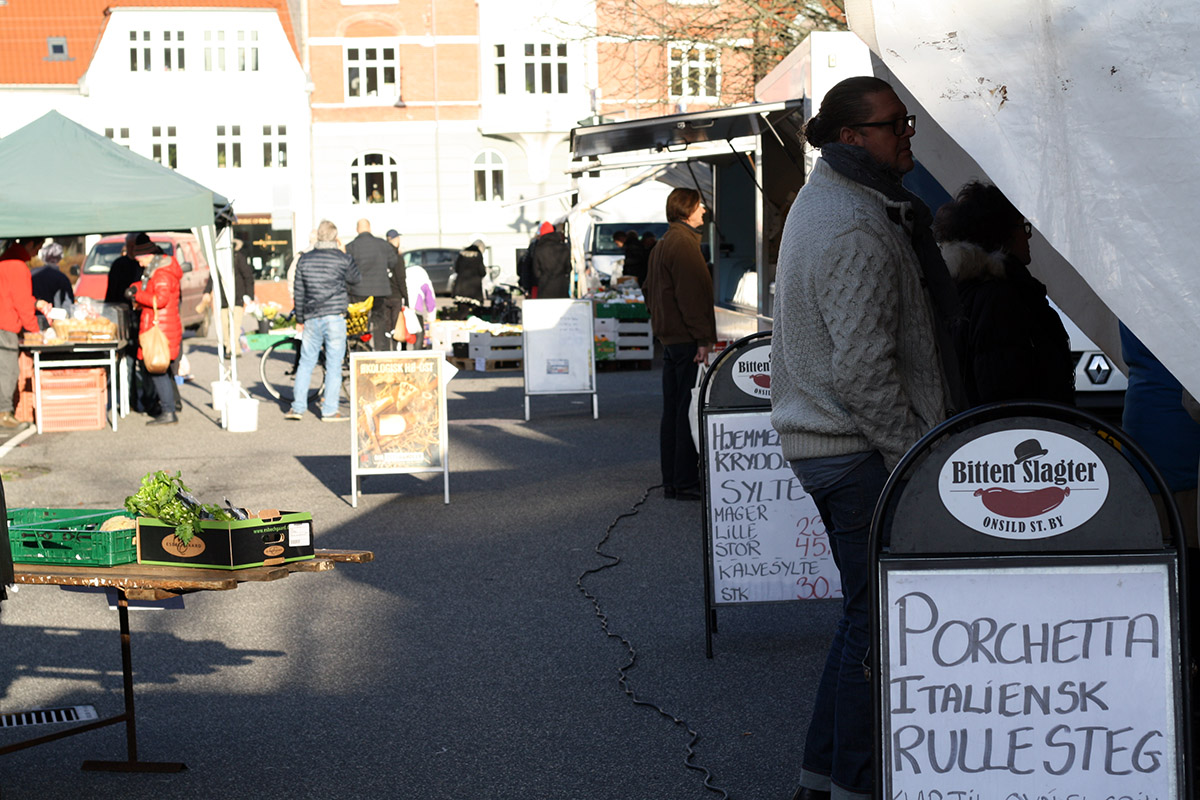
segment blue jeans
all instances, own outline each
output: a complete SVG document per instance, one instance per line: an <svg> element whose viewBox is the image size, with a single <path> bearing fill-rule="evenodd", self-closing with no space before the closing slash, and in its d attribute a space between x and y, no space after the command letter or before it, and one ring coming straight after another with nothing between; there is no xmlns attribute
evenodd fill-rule
<svg viewBox="0 0 1200 800"><path fill-rule="evenodd" d="M873 786L873 697L865 666L870 644L870 572L869 531L875 507L889 474L880 455L875 453L832 486L810 491L828 532L831 551L840 574L843 594L843 608L819 683L805 745L800 785L813 789L831 791L834 800L871 797Z"/></svg>
<svg viewBox="0 0 1200 800"><path fill-rule="evenodd" d="M323 347L325 354L325 379L321 413L323 418L337 413L342 379L342 364L347 346L345 317L339 314L313 318L305 321L302 333L300 360L295 373L291 411L302 415L306 410L307 398L313 372Z"/></svg>

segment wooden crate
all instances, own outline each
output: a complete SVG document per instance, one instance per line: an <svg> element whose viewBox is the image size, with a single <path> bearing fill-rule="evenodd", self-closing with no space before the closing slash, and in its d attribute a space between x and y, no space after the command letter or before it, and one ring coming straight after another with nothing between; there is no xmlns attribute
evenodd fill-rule
<svg viewBox="0 0 1200 800"><path fill-rule="evenodd" d="M523 359L523 337L519 334L496 335L489 332L473 331L470 335L468 346L468 357L476 360L493 361L519 361Z"/></svg>
<svg viewBox="0 0 1200 800"><path fill-rule="evenodd" d="M615 360L639 360L643 359L652 360L654 353L653 336L650 323L643 321L636 321L620 319L618 323L618 333L615 341L616 345Z"/></svg>
<svg viewBox="0 0 1200 800"><path fill-rule="evenodd" d="M463 371L497 372L519 370L523 368L523 359L477 359L448 356L446 360L459 369Z"/></svg>

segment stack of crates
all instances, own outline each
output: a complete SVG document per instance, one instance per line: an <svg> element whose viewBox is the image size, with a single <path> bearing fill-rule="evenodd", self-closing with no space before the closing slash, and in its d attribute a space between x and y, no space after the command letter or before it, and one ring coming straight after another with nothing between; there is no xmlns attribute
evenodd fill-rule
<svg viewBox="0 0 1200 800"><path fill-rule="evenodd" d="M41 404L41 429L45 432L91 430L103 429L106 424L107 387L106 371L103 367L79 369L43 369L40 376Z"/></svg>
<svg viewBox="0 0 1200 800"><path fill-rule="evenodd" d="M32 423L35 417L35 401L33 383L33 359L30 354L22 352L19 357L19 375L16 398L14 402L15 414L16 419L23 422Z"/></svg>

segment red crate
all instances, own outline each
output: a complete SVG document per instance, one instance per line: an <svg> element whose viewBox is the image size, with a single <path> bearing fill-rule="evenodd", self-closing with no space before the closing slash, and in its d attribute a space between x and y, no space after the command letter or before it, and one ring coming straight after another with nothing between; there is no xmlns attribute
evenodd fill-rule
<svg viewBox="0 0 1200 800"><path fill-rule="evenodd" d="M106 370L102 368L70 369L58 368L42 368L40 376L40 385L44 396L50 390L64 390L73 392L77 390L90 389L106 390Z"/></svg>
<svg viewBox="0 0 1200 800"><path fill-rule="evenodd" d="M14 414L17 420L23 422L34 422L34 417L35 403L34 394L31 387L27 389L19 389L17 395Z"/></svg>
<svg viewBox="0 0 1200 800"><path fill-rule="evenodd" d="M48 389L43 380L42 387L42 431L98 431L106 425L108 421L105 413L108 403L107 391L102 386L86 386L75 389Z"/></svg>

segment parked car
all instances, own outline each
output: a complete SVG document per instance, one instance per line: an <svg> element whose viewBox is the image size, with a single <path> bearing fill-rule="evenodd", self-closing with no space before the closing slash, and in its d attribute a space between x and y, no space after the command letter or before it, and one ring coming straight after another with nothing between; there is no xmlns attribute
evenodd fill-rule
<svg viewBox="0 0 1200 800"><path fill-rule="evenodd" d="M416 265L423 267L429 275L435 294L440 295L451 295L455 263L460 251L452 248L418 248L411 250L406 250L403 254L403 262L405 267Z"/></svg>
<svg viewBox="0 0 1200 800"><path fill-rule="evenodd" d="M182 270L180 315L183 327L195 327L203 334L207 328L208 313L196 311L210 277L210 269L199 243L194 234L178 232L156 232L148 234L151 239L164 253L175 257ZM110 235L100 239L88 253L75 286L75 296L103 300L106 294L109 268L120 255L125 244L125 235Z"/></svg>
<svg viewBox="0 0 1200 800"><path fill-rule="evenodd" d="M1051 301L1051 306L1057 311L1069 336L1071 356L1075 366L1076 407L1119 425L1122 418L1125 392L1128 385L1127 378L1104 352L1084 334L1082 330L1060 309Z"/></svg>

